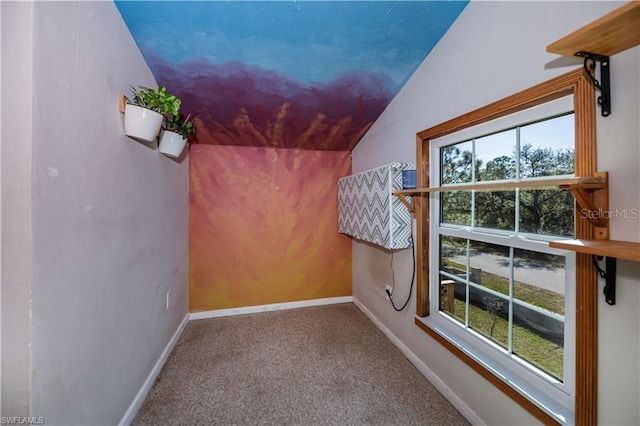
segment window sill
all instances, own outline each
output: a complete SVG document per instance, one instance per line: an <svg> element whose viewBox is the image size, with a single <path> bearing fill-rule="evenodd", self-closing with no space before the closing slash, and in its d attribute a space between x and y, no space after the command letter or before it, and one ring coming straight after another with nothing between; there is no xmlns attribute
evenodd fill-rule
<svg viewBox="0 0 640 426"><path fill-rule="evenodd" d="M529 387L525 380L511 374L499 363L480 354L476 351L471 351L468 344L447 332L430 317L420 317L416 316L414 321L417 326L492 384L512 399L544 424L574 424L574 413L558 403L552 398L538 391L534 392L527 392Z"/></svg>

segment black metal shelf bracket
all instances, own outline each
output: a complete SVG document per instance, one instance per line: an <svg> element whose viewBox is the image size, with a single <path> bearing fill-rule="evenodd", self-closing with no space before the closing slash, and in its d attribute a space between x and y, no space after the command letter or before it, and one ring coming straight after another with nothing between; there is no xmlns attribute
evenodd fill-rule
<svg viewBox="0 0 640 426"><path fill-rule="evenodd" d="M605 257L605 263L606 271L601 269L597 261L602 260L602 256L593 255L593 264L601 278L605 280L604 292L606 303L610 305L615 305L616 301L616 263L617 259L614 257Z"/></svg>
<svg viewBox="0 0 640 426"><path fill-rule="evenodd" d="M610 61L608 56L600 55L595 53L583 51L577 51L574 56L584 57L584 68L588 76L591 80L596 90L601 91L597 101L601 108L601 114L604 118L611 114L611 97L610 74ZM599 62L600 66L600 82L594 77L593 72L595 68L595 62Z"/></svg>

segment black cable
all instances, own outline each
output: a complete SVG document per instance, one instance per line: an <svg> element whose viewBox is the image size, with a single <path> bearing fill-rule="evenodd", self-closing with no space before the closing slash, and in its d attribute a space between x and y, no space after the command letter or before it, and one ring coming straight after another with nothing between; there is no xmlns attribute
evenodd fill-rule
<svg viewBox="0 0 640 426"><path fill-rule="evenodd" d="M399 312L405 309L411 299L413 284L414 286L416 264L415 253L414 241L413 236L413 220L411 220L411 230L410 237L412 254L413 262L412 276L409 294L407 300L402 307L398 309L393 301L391 292L387 288L386 291L387 295L395 311Z"/></svg>

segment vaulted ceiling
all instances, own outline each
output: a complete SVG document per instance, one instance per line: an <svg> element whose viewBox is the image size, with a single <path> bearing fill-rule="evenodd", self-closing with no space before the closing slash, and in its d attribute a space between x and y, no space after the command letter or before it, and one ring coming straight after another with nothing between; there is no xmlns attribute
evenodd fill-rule
<svg viewBox="0 0 640 426"><path fill-rule="evenodd" d="M196 118L197 143L228 145L344 151L352 149L467 5L468 1L237 1L233 2L135 1L117 1L116 5L159 85L163 85L183 100L182 111Z"/></svg>

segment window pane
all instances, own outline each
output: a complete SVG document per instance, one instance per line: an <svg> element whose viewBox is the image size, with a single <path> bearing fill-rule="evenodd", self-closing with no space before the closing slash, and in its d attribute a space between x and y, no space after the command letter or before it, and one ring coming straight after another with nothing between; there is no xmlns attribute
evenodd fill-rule
<svg viewBox="0 0 640 426"><path fill-rule="evenodd" d="M513 339L512 349L515 354L537 367L560 380L563 380L564 341L556 339L557 335L551 332L549 325L543 320L531 317L531 310L514 303L514 316Z"/></svg>
<svg viewBox="0 0 640 426"><path fill-rule="evenodd" d="M469 226L471 225L471 191L452 191L450 192L444 192L440 193L441 201L441 223L455 224Z"/></svg>
<svg viewBox="0 0 640 426"><path fill-rule="evenodd" d="M476 288L471 288L469 300L470 305L469 314L469 327L503 347L507 349L508 341L508 313L509 305L508 301L504 298L493 295Z"/></svg>
<svg viewBox="0 0 640 426"><path fill-rule="evenodd" d="M574 173L574 113L521 127L520 134L520 174L522 178L550 176Z"/></svg>
<svg viewBox="0 0 640 426"><path fill-rule="evenodd" d="M470 281L474 283L491 289L505 295L509 295L509 281L510 271L509 248L504 246L474 241L470 241Z"/></svg>
<svg viewBox="0 0 640 426"><path fill-rule="evenodd" d="M529 233L545 235L554 235L572 237L574 234L574 198L568 190L552 189L547 190L520 190L520 219L519 223L520 231Z"/></svg>
<svg viewBox="0 0 640 426"><path fill-rule="evenodd" d="M441 274L440 277L439 310L445 312L458 321L463 324L465 323L466 312L465 308L466 292L466 285Z"/></svg>
<svg viewBox="0 0 640 426"><path fill-rule="evenodd" d="M514 298L541 309L536 309L526 305L514 304L514 324L518 326L517 333L514 326L513 345L514 353L562 381L563 375L563 370L565 283L565 266L566 260L563 256L559 256L519 249L514 249ZM558 314L560 318L545 313L552 312Z"/></svg>
<svg viewBox="0 0 640 426"><path fill-rule="evenodd" d="M440 236L440 270L459 277L464 280L466 280L467 263L466 254L467 240L465 239L447 236Z"/></svg>
<svg viewBox="0 0 640 426"><path fill-rule="evenodd" d="M440 236L440 271L450 274L449 276L440 273L440 289L439 296L440 300L439 305L440 310L446 312L454 318L464 324L466 316L466 290L467 268L466 252L467 240L448 236ZM460 279L455 281L454 277Z"/></svg>
<svg viewBox="0 0 640 426"><path fill-rule="evenodd" d="M519 249L514 249L514 297L517 299L540 308L564 316L565 270L566 257Z"/></svg>
<svg viewBox="0 0 640 426"><path fill-rule="evenodd" d="M471 182L472 178L472 144L470 141L441 148L441 185L460 183Z"/></svg>
<svg viewBox="0 0 640 426"><path fill-rule="evenodd" d="M477 139L475 144L476 164L476 181L483 181L513 179L516 177L516 164L514 155L516 143L516 130L512 129Z"/></svg>
<svg viewBox="0 0 640 426"><path fill-rule="evenodd" d="M475 226L494 229L507 230L515 230L515 191L501 191L493 192L477 191L475 195Z"/></svg>
<svg viewBox="0 0 640 426"><path fill-rule="evenodd" d="M490 289L507 296L509 295L509 278L510 272L509 247L475 241L470 241L470 261L469 278L470 282ZM491 340L506 348L508 344L508 322L509 304L507 299L487 292L474 286L470 286L469 293L469 326Z"/></svg>

